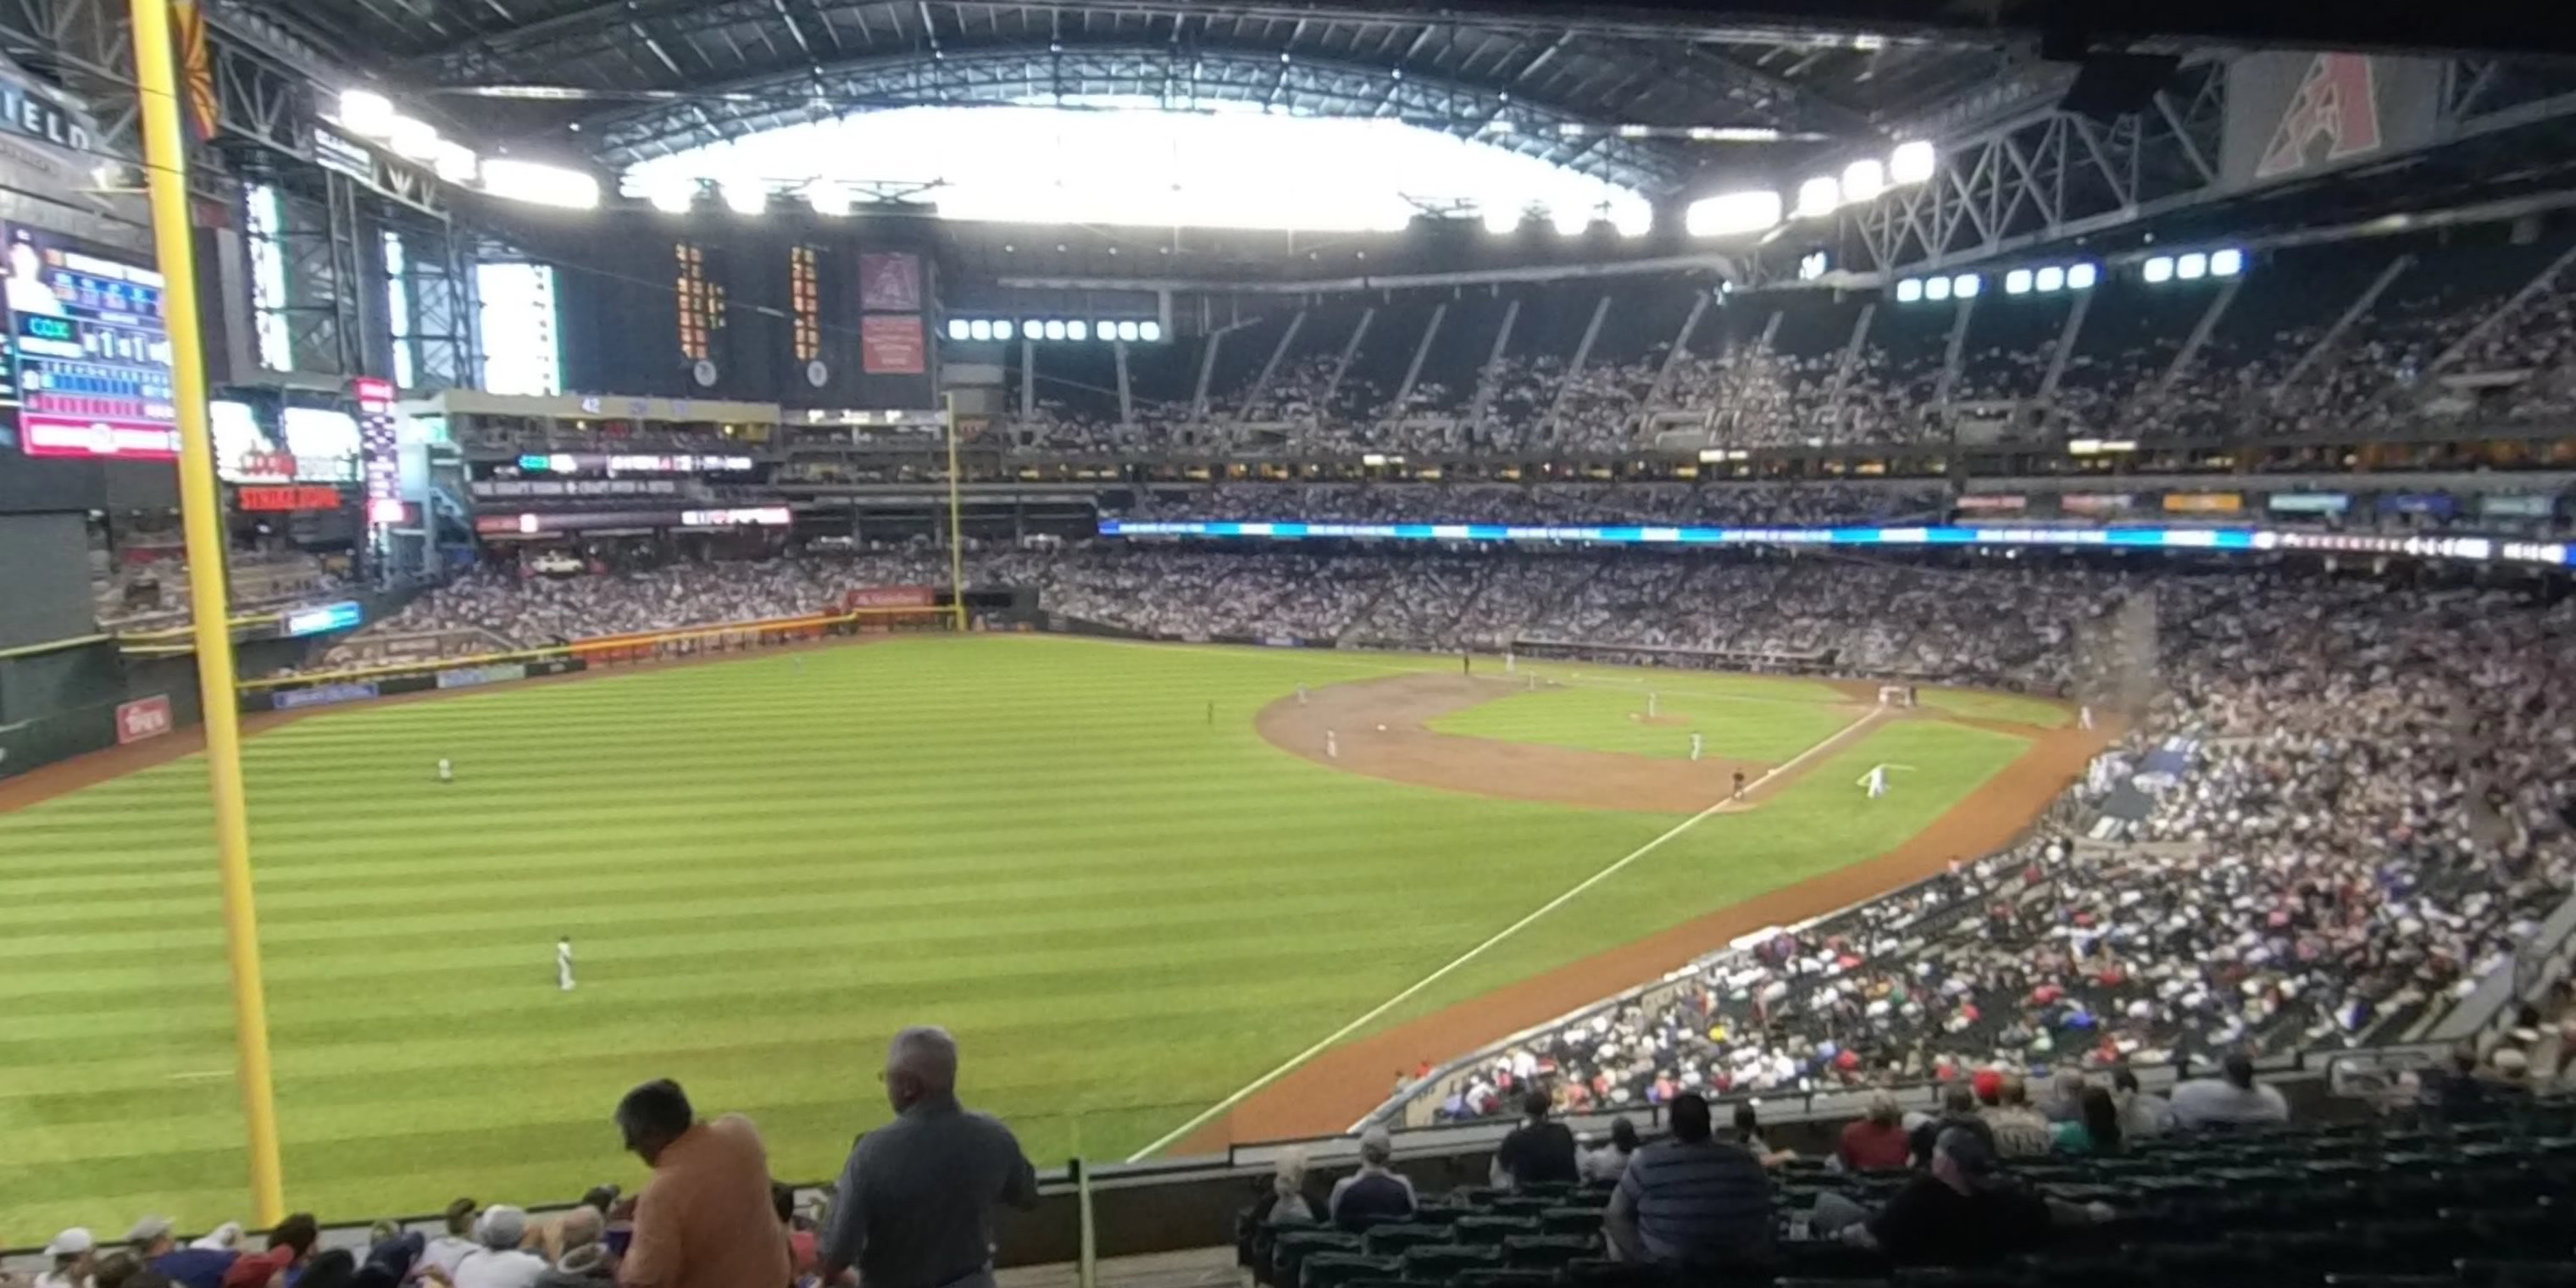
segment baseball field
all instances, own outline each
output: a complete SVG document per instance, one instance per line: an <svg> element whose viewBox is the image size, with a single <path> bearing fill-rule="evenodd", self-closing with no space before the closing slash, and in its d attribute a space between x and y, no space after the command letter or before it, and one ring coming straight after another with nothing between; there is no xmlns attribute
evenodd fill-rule
<svg viewBox="0 0 2576 1288"><path fill-rule="evenodd" d="M875 1075L885 1037L904 1023L945 1023L961 1039L966 1099L1009 1120L1040 1164L1184 1148L1274 1123L1336 1130L1384 1093L1388 1075L1632 983L1725 939L1726 918L1827 910L2009 833L2071 772L2055 707L1946 698L1909 715L1877 709L1869 685L1482 662L1473 680L1450 658L1134 645L1048 636L895 640L326 711L258 731L246 750L289 1201L336 1221L434 1210L456 1195L531 1205L642 1175L608 1120L618 1094L647 1077L677 1077L703 1111L752 1113L783 1179L819 1179L885 1110ZM167 757L74 786L39 774L0 797L0 1210L15 1218L0 1240L165 1211L192 1227L247 1214L228 996L202 761ZM557 937L573 940L578 988L557 989ZM1859 780L1887 765L1888 796L1865 800Z"/></svg>

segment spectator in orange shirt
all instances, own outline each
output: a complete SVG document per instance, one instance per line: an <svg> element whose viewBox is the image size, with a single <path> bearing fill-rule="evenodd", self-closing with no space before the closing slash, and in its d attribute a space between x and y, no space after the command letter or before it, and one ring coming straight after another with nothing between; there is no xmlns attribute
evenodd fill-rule
<svg viewBox="0 0 2576 1288"><path fill-rule="evenodd" d="M731 1113L711 1123L698 1122L682 1088L667 1079L640 1084L618 1103L616 1118L627 1147L653 1168L653 1176L638 1195L631 1243L616 1276L621 1288L785 1288L791 1281L788 1247L773 1209L765 1148L750 1119Z"/></svg>

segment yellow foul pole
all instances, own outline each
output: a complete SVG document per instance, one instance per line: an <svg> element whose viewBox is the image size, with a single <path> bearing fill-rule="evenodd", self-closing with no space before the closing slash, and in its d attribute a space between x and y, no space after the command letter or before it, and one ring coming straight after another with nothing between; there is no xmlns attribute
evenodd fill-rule
<svg viewBox="0 0 2576 1288"><path fill-rule="evenodd" d="M173 386L181 440L180 489L226 930L234 1005L239 1084L246 1128L253 1217L257 1226L272 1226L286 1215L255 910L233 659L227 618L224 543L209 426L208 389L202 351L179 102L168 0L132 0L130 8L156 253L164 281L163 310L171 346Z"/></svg>
<svg viewBox="0 0 2576 1288"><path fill-rule="evenodd" d="M963 601L965 587L962 574L962 524L960 495L961 481L955 392L949 392L944 399L944 418L946 430L948 463L949 539L951 573L953 628L962 633L967 629L967 619Z"/></svg>

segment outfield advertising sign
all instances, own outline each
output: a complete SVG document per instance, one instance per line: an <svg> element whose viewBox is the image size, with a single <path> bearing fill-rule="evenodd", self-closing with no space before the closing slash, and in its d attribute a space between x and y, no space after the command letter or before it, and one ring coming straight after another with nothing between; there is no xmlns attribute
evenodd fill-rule
<svg viewBox="0 0 2576 1288"><path fill-rule="evenodd" d="M521 664L507 664L458 668L439 672L435 679L438 689L458 689L518 681L528 678L530 668Z"/></svg>
<svg viewBox="0 0 2576 1288"><path fill-rule="evenodd" d="M273 704L277 710L289 710L373 699L380 696L380 686L371 683L344 683L316 686L311 688L281 691L274 695Z"/></svg>
<svg viewBox="0 0 2576 1288"><path fill-rule="evenodd" d="M156 695L119 704L116 713L117 740L120 745L129 745L161 737L171 732L175 724L171 702L167 695Z"/></svg>

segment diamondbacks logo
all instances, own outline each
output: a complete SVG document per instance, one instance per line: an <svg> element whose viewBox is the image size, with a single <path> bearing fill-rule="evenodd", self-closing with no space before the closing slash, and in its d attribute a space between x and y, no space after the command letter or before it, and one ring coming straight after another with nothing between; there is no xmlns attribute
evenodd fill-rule
<svg viewBox="0 0 2576 1288"><path fill-rule="evenodd" d="M2321 53L2314 57L2281 117L2255 169L2256 180L2271 179L2374 151L2383 143L2371 58L2361 54Z"/></svg>

